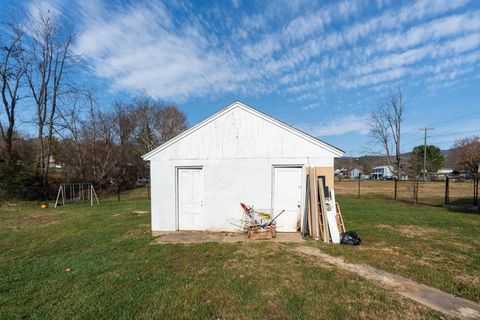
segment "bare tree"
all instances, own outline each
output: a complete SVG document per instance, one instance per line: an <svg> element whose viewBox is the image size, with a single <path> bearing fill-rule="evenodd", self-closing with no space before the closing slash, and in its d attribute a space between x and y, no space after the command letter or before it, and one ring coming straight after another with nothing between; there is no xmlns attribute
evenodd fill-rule
<svg viewBox="0 0 480 320"><path fill-rule="evenodd" d="M480 167L480 137L475 135L475 136L465 138L457 140L454 145L453 155L456 165L458 169L463 170L467 172L476 174L480 173L479 169Z"/></svg>
<svg viewBox="0 0 480 320"><path fill-rule="evenodd" d="M61 122L57 131L62 137L58 159L64 165L66 170L70 172L69 178L86 180L103 185L107 177L112 171L115 165L116 156L115 152L117 149L114 140L115 134L113 133L115 124L113 116L100 112L98 109L91 93L87 93L73 96L68 105L58 111Z"/></svg>
<svg viewBox="0 0 480 320"><path fill-rule="evenodd" d="M370 113L369 133L372 143L381 145L385 153L387 160L387 164L391 166L391 136L389 128L389 124L385 116L386 112L386 106L382 104L378 109Z"/></svg>
<svg viewBox="0 0 480 320"><path fill-rule="evenodd" d="M386 118L389 124L389 127L392 134L392 138L395 146L395 157L397 177L401 177L401 148L400 150L401 142L401 128L403 116L404 108L404 100L402 91L399 88L398 91L392 94L390 98L389 107L386 111Z"/></svg>
<svg viewBox="0 0 480 320"><path fill-rule="evenodd" d="M165 106L160 103L144 98L134 100L131 104L116 103L112 121L115 125L115 133L117 146L115 171L114 175L119 186L126 187L130 186L135 182L137 177L148 175L148 169L145 162L141 160L141 155L149 151L168 140L172 138L187 128L186 115L173 105Z"/></svg>
<svg viewBox="0 0 480 320"><path fill-rule="evenodd" d="M165 106L159 103L144 98L140 100L138 98L131 107L135 110L138 129L137 139L142 147L142 153L148 152L187 129L186 115L173 105L169 105Z"/></svg>
<svg viewBox="0 0 480 320"><path fill-rule="evenodd" d="M141 147L143 153L148 152L157 146L159 143L158 135L155 130L157 126L158 118L158 113L160 109L160 105L154 103L147 98L143 98L137 99L132 107L136 109L137 119L138 123L138 127L137 140Z"/></svg>
<svg viewBox="0 0 480 320"><path fill-rule="evenodd" d="M159 110L159 114L157 116L156 131L159 136L159 144L163 143L171 139L188 128L186 115L175 106L171 105L162 108Z"/></svg>
<svg viewBox="0 0 480 320"><path fill-rule="evenodd" d="M56 132L62 139L60 152L56 155L58 159L57 160L65 165L66 169L71 170L75 173L75 177L85 180L87 177L87 172L86 159L88 151L86 147L86 143L83 130L84 124L81 118L82 110L82 96L75 95L68 98L69 102L64 108L58 110L58 115L60 119Z"/></svg>
<svg viewBox="0 0 480 320"><path fill-rule="evenodd" d="M116 150L116 146L114 140L115 135L114 130L115 124L113 116L102 112L98 109L92 95L90 93L87 98L88 102L88 117L83 123L82 134L84 138L84 142L86 151L86 162L89 169L90 179L101 186L105 183L105 179L111 174L115 166Z"/></svg>
<svg viewBox="0 0 480 320"><path fill-rule="evenodd" d="M65 80L65 71L75 64L75 59L71 54L71 47L74 38L72 33L68 29L61 18L48 10L38 7L35 15L29 16L29 23L28 27L31 33L29 51L24 60L28 63L28 68L26 73L28 84L36 109L36 123L38 131L38 143L39 147L38 168L42 178L42 183L45 188L48 184L49 162L52 151L53 137L61 95L70 89L70 85Z"/></svg>
<svg viewBox="0 0 480 320"><path fill-rule="evenodd" d="M401 152L400 148L401 142L401 128L405 104L402 91L400 89L395 93L391 94L388 102L382 105L370 115L370 135L372 142L380 144L384 150L387 157L387 161L390 166L391 163L391 151L392 145L395 150L395 159L396 173L399 178L401 175Z"/></svg>
<svg viewBox="0 0 480 320"><path fill-rule="evenodd" d="M134 186L139 177L145 177L148 173L148 168L145 162L141 160L141 155L149 151L182 131L187 127L185 114L173 106L163 106L162 104L146 98L136 99L130 103L116 102L111 111L107 112L100 111L91 93L83 94L73 93L62 97L64 106L57 111L59 119L56 132L61 138L59 152L55 154L56 159L64 165L66 174L65 178L73 180L78 179L87 180L102 185L106 184L111 178L119 189L126 189Z"/></svg>
<svg viewBox="0 0 480 320"><path fill-rule="evenodd" d="M102 185L109 174L113 171L115 163L115 151L114 134L113 132L114 128L112 120L109 116L97 111L96 120L93 122L96 127L93 131L93 138L91 141L91 152L92 160L91 158L93 173L93 177ZM94 118L95 114L92 108L91 115Z"/></svg>
<svg viewBox="0 0 480 320"><path fill-rule="evenodd" d="M14 134L14 130L16 122L16 110L17 104L21 98L20 95L21 83L25 74L25 67L21 62L21 56L23 49L22 38L23 40L23 32L17 27L15 23L10 23L6 25L6 32L4 33L8 39L5 43L1 43L0 54L0 78L1 96L3 107L8 122L4 126L0 120L0 129L1 137L5 146L5 158L7 162L12 158L12 150Z"/></svg>
<svg viewBox="0 0 480 320"><path fill-rule="evenodd" d="M114 178L119 189L133 186L134 183L138 174L138 170L142 167L139 156L141 152L137 150L136 138L137 120L137 115L131 105L115 102L114 111L112 115L112 121L114 124L114 130L117 147L115 168L114 169Z"/></svg>

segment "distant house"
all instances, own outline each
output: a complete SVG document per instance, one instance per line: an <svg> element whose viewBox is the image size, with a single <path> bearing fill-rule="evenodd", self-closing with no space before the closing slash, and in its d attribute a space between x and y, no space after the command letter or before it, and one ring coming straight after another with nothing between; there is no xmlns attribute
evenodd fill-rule
<svg viewBox="0 0 480 320"><path fill-rule="evenodd" d="M362 170L358 168L353 168L355 169L351 170L350 174L350 178L353 179L358 179L363 175L363 171Z"/></svg>
<svg viewBox="0 0 480 320"><path fill-rule="evenodd" d="M63 167L60 163L56 162L55 158L53 157L55 156L50 155L49 159L49 163L48 164L49 168L60 169L64 168Z"/></svg>
<svg viewBox="0 0 480 320"><path fill-rule="evenodd" d="M454 170L450 168L442 168L437 171L437 175L441 176L445 176L452 175Z"/></svg>
<svg viewBox="0 0 480 320"><path fill-rule="evenodd" d="M383 180L388 179L386 180L393 179L394 177L394 170L393 166L387 166L389 165L385 166L381 166L375 167L372 169L371 178L374 179L378 179Z"/></svg>
<svg viewBox="0 0 480 320"><path fill-rule="evenodd" d="M337 169L334 171L334 175L337 176L342 177L346 177L348 172L348 170L344 168L340 168L342 169Z"/></svg>

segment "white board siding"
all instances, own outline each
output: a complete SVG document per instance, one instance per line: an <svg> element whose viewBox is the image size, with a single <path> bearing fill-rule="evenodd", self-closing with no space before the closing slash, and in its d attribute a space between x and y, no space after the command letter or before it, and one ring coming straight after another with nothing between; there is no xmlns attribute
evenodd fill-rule
<svg viewBox="0 0 480 320"><path fill-rule="evenodd" d="M202 167L204 183L204 213L206 230L219 231L234 231L235 229L228 221L228 219L240 219L242 215L241 202L254 205L258 208L272 208L272 179L274 166L287 165L298 165L303 166L302 177L304 177L304 167L313 166L329 167L333 166L333 158L300 158L284 159L278 158L276 159L235 159L221 160L217 159L211 160L157 160L151 162L152 231L171 231L178 230L177 217L178 213L175 180L176 171L178 167ZM303 201L301 205L303 211Z"/></svg>
<svg viewBox="0 0 480 320"><path fill-rule="evenodd" d="M179 220L178 183L176 177L178 168L187 167L202 167L204 196L204 230L221 231L230 231L236 229L228 220L239 220L242 216L241 202L260 208L272 208L273 180L275 166L298 166L302 168L302 185L304 180L306 166L333 167L334 157L342 155L342 151L307 135L259 112L239 102L236 102L142 157L151 162L152 231L171 231L179 229ZM305 193L305 185L302 186L302 199ZM302 200L300 213L304 204Z"/></svg>
<svg viewBox="0 0 480 320"><path fill-rule="evenodd" d="M178 141L173 145L152 156L153 160L166 159L170 160L199 159L243 159L276 158L321 157L333 157L332 153L324 148L315 145L301 137L290 132L274 124L264 120L242 108L235 108L214 121L207 124L189 135Z"/></svg>

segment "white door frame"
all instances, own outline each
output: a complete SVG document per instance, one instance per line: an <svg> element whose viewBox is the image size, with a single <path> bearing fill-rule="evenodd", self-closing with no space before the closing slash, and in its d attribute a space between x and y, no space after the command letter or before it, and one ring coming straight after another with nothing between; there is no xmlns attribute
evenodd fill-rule
<svg viewBox="0 0 480 320"><path fill-rule="evenodd" d="M202 170L202 181L204 178L203 173L203 166L176 166L175 169L175 230L179 232L179 206L180 208L179 201L179 171L182 169L193 169Z"/></svg>
<svg viewBox="0 0 480 320"><path fill-rule="evenodd" d="M303 216L305 204L305 201L304 201L306 193L306 174L305 165L301 164L272 164L271 175L272 179L271 180L271 202L272 214L274 218L277 213L273 212L274 208L274 203L275 181L275 168L301 168L301 188L300 211L300 224L301 230L303 227Z"/></svg>

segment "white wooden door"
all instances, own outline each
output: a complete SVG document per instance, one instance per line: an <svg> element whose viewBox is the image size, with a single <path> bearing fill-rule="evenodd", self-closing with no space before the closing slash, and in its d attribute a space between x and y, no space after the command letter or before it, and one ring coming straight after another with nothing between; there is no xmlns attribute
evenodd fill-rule
<svg viewBox="0 0 480 320"><path fill-rule="evenodd" d="M277 231L284 232L296 232L300 217L302 183L302 169L295 167L274 167L274 181L273 204L273 214L274 216L285 209L285 212L278 217L276 221L277 223Z"/></svg>
<svg viewBox="0 0 480 320"><path fill-rule="evenodd" d="M186 169L178 169L178 226L179 230L205 230L205 221L203 208L203 172L201 168L190 168Z"/></svg>

